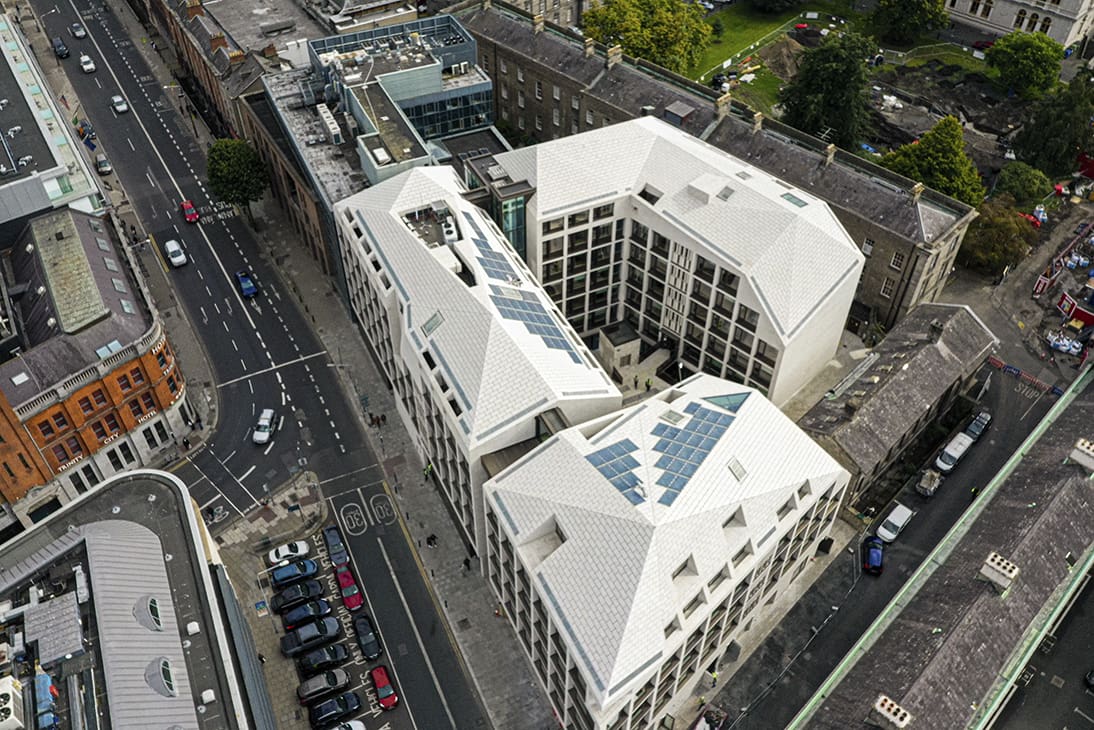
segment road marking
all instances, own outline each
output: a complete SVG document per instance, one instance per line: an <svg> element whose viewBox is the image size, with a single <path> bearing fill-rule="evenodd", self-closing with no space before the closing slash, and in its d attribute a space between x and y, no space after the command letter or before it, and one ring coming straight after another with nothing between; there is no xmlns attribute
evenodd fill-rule
<svg viewBox="0 0 1094 730"><path fill-rule="evenodd" d="M1094 724L1094 718L1087 715L1080 710L1076 707L1074 711L1089 722Z"/></svg>
<svg viewBox="0 0 1094 730"><path fill-rule="evenodd" d="M457 727L437 675L425 647L405 597L382 540L377 537L377 542L384 560L410 623L421 652L422 657L426 664L438 695L452 728ZM412 724L418 728L408 705L407 706L408 713L411 717ZM394 666L393 658L389 652L388 658ZM437 620L443 622L443 617L438 615Z"/></svg>
<svg viewBox="0 0 1094 730"><path fill-rule="evenodd" d="M276 441L271 441L269 445L267 447L263 452L264 455L268 455L270 452L275 442Z"/></svg>
<svg viewBox="0 0 1094 730"><path fill-rule="evenodd" d="M237 452L237 450L233 450L229 455L222 460L222 464L226 464Z"/></svg>
<svg viewBox="0 0 1094 730"><path fill-rule="evenodd" d="M222 319L222 324L226 332L230 332L227 321L223 320Z"/></svg>
<svg viewBox="0 0 1094 730"><path fill-rule="evenodd" d="M187 457L186 461L187 461L206 479L213 485L220 497L222 497L241 517L245 513L225 494L216 485L195 462Z"/></svg>
<svg viewBox="0 0 1094 730"><path fill-rule="evenodd" d="M222 388L244 380L248 380L260 375L279 370L281 368L297 364L306 360L326 355L326 351L323 350L312 354L304 356L276 365L253 372L224 382L217 385L217 389Z"/></svg>
<svg viewBox="0 0 1094 730"><path fill-rule="evenodd" d="M253 465L236 480L242 483L242 480L246 478L256 469L256 465Z"/></svg>

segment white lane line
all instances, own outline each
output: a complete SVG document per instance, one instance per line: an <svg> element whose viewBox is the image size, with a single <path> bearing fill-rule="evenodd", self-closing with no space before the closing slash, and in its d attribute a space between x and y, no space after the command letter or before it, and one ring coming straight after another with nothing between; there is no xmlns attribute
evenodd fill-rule
<svg viewBox="0 0 1094 730"><path fill-rule="evenodd" d="M203 273L199 267L197 270L198 275L200 279L204 280L204 276Z"/></svg>
<svg viewBox="0 0 1094 730"><path fill-rule="evenodd" d="M136 150L134 145L131 139L127 137L127 141L133 152L137 151Z"/></svg>
<svg viewBox="0 0 1094 730"><path fill-rule="evenodd" d="M237 450L233 450L229 455L222 460L222 464L226 464L237 452Z"/></svg>
<svg viewBox="0 0 1094 730"><path fill-rule="evenodd" d="M271 441L267 447L263 452L264 455L268 455L273 447L273 446L275 442L271 440Z"/></svg>
<svg viewBox="0 0 1094 730"><path fill-rule="evenodd" d="M283 388L281 392L281 405L284 407L286 404L286 393Z"/></svg>
<svg viewBox="0 0 1094 730"><path fill-rule="evenodd" d="M213 305L215 311L219 316L221 313L217 302L214 302Z"/></svg>
<svg viewBox="0 0 1094 730"><path fill-rule="evenodd" d="M222 324L226 332L230 332L227 321L222 320Z"/></svg>
<svg viewBox="0 0 1094 730"><path fill-rule="evenodd" d="M256 465L253 465L236 480L241 483L245 479L256 469Z"/></svg>
<svg viewBox="0 0 1094 730"><path fill-rule="evenodd" d="M277 373L276 374L276 378L279 384L283 384L282 374L279 372Z"/></svg>
<svg viewBox="0 0 1094 730"><path fill-rule="evenodd" d="M217 487L215 482L210 479L193 460L187 458L187 461L206 479L217 489L219 496L224 498L228 503L240 516L244 516L244 512L237 507L232 500Z"/></svg>
<svg viewBox="0 0 1094 730"><path fill-rule="evenodd" d="M374 464L369 466L359 468L339 475L322 480L318 483L321 485L325 484L355 475L359 473L373 469L379 469L381 468L379 464ZM374 482L365 486L370 486L373 484L378 484L381 482Z"/></svg>
<svg viewBox="0 0 1094 730"><path fill-rule="evenodd" d="M254 390L253 381L248 381L249 390L252 395L254 394Z"/></svg>
<svg viewBox="0 0 1094 730"><path fill-rule="evenodd" d="M324 350L276 365L253 372L219 384L218 383L217 388L222 388L243 380L247 380L256 376L276 371L282 368L296 364L312 358L324 356L328 353ZM278 376L280 380L279 372Z"/></svg>

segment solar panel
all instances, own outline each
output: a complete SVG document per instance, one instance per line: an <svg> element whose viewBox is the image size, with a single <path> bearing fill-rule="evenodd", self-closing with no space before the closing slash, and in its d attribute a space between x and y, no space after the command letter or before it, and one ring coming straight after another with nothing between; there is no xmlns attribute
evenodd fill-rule
<svg viewBox="0 0 1094 730"><path fill-rule="evenodd" d="M491 285L491 299L503 318L522 322L529 333L540 337L548 348L566 352L575 364L581 364L582 360L559 326L535 296L528 292L511 290ZM489 261L479 258L487 271L500 271L496 267L491 270ZM520 294L519 298L513 294Z"/></svg>
<svg viewBox="0 0 1094 730"><path fill-rule="evenodd" d="M604 447L586 456L587 460L619 491L633 504L637 505L645 501L645 497L637 491L642 481L633 471L641 465L632 455L638 448L631 440L624 440Z"/></svg>
<svg viewBox="0 0 1094 730"><path fill-rule="evenodd" d="M659 504L670 505L697 471L733 420L732 416L707 409L694 402L688 405L683 412L692 416L683 428L669 426L663 423L655 424L650 434L658 438L652 450L661 454L654 466L664 471L655 483L667 490L658 500Z"/></svg>

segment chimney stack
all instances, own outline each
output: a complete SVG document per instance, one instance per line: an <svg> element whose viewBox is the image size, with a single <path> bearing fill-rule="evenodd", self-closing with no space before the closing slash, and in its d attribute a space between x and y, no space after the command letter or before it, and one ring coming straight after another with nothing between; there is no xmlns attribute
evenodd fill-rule
<svg viewBox="0 0 1094 730"><path fill-rule="evenodd" d="M622 60L623 51L621 46L617 44L607 49L607 68L611 68L617 64Z"/></svg>
<svg viewBox="0 0 1094 730"><path fill-rule="evenodd" d="M762 128L762 123L764 116L762 112L755 112L753 116L753 132L759 132Z"/></svg>
<svg viewBox="0 0 1094 730"><path fill-rule="evenodd" d="M595 53L595 41L591 38L586 38L584 41L584 54L586 58L591 58Z"/></svg>
<svg viewBox="0 0 1094 730"><path fill-rule="evenodd" d="M537 14L533 16L533 29L535 34L540 34L544 30L545 22L543 14Z"/></svg>
<svg viewBox="0 0 1094 730"><path fill-rule="evenodd" d="M204 9L201 0L187 0L185 12L186 12L186 19L189 20L199 16L205 16Z"/></svg>
<svg viewBox="0 0 1094 730"><path fill-rule="evenodd" d="M923 191L925 187L923 183L919 182L916 182L911 189L912 199L912 203L913 205L917 204Z"/></svg>
<svg viewBox="0 0 1094 730"><path fill-rule="evenodd" d="M228 43L224 34L222 33L217 33L209 37L210 51L214 52L219 49L228 49Z"/></svg>
<svg viewBox="0 0 1094 730"><path fill-rule="evenodd" d="M929 329L930 342L937 343L941 338L944 332L944 327L938 319L934 319L930 322Z"/></svg>
<svg viewBox="0 0 1094 730"><path fill-rule="evenodd" d="M835 144L829 143L825 149L825 167L831 165L834 160L837 148Z"/></svg>
<svg viewBox="0 0 1094 730"><path fill-rule="evenodd" d="M732 95L731 93L727 92L715 100L716 119L720 120L728 116L731 109Z"/></svg>

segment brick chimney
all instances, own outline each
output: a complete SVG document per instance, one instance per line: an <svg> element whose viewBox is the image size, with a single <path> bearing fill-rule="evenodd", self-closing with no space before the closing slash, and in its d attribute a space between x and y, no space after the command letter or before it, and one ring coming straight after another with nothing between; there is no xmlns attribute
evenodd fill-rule
<svg viewBox="0 0 1094 730"><path fill-rule="evenodd" d="M201 0L187 0L185 11L187 20L200 16L204 17L205 15L204 9Z"/></svg>
<svg viewBox="0 0 1094 730"><path fill-rule="evenodd" d="M230 52L229 55L229 61L231 65L236 65L244 61L246 57L246 52L237 49Z"/></svg>
<svg viewBox="0 0 1094 730"><path fill-rule="evenodd" d="M544 16L541 14L534 15L532 20L533 24L533 29L535 34L540 34L544 29L545 23Z"/></svg>
<svg viewBox="0 0 1094 730"><path fill-rule="evenodd" d="M492 6L491 0L482 0L481 8L484 10L489 10Z"/></svg>
<svg viewBox="0 0 1094 730"><path fill-rule="evenodd" d="M911 188L912 203L913 205L917 204L923 191L925 187L923 183L917 181Z"/></svg>
<svg viewBox="0 0 1094 730"><path fill-rule="evenodd" d="M595 41L591 38L586 38L584 42L584 54L586 58L592 58L595 54Z"/></svg>
<svg viewBox="0 0 1094 730"><path fill-rule="evenodd" d="M716 119L720 120L726 117L729 113L731 109L732 93L727 92L715 100Z"/></svg>
<svg viewBox="0 0 1094 730"><path fill-rule="evenodd" d="M228 44L225 35L222 33L216 33L210 37L209 41L210 47L210 52L214 52L219 49L228 49Z"/></svg>
<svg viewBox="0 0 1094 730"><path fill-rule="evenodd" d="M753 132L759 132L762 128L762 123L764 116L762 112L755 112L753 115Z"/></svg>
<svg viewBox="0 0 1094 730"><path fill-rule="evenodd" d="M622 47L617 44L607 49L607 68L611 68L617 64L622 60L623 52Z"/></svg>
<svg viewBox="0 0 1094 730"><path fill-rule="evenodd" d="M835 144L829 143L825 149L825 166L831 165L834 160L836 153L837 148Z"/></svg>

